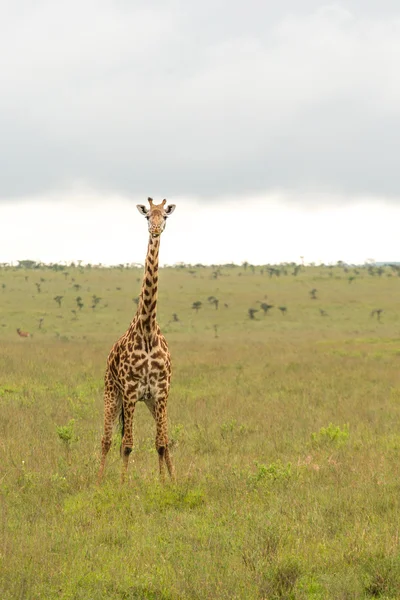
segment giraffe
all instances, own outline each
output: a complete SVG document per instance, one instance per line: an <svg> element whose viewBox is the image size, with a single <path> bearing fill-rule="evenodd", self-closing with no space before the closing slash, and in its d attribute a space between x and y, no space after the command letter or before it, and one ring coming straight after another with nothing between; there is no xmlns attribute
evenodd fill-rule
<svg viewBox="0 0 400 600"><path fill-rule="evenodd" d="M137 205L137 209L148 221L149 238L142 286L137 311L127 330L113 346L108 356L105 377L104 404L104 434L102 438L102 455L98 478L98 484L102 480L107 454L110 448L113 428L118 415L122 424L122 439L121 446L122 466L121 483L125 480L130 454L133 448L133 417L137 401L144 401L156 421L156 436L155 443L158 454L160 478L164 479L164 467L166 463L171 480L175 478L174 469L168 447L167 424L167 402L170 386L171 370L170 355L167 343L156 320L158 276L158 264L160 236L166 226L166 219L175 211L175 205L166 205L165 198L160 205L154 204L152 199L148 198L150 209L143 205Z"/></svg>

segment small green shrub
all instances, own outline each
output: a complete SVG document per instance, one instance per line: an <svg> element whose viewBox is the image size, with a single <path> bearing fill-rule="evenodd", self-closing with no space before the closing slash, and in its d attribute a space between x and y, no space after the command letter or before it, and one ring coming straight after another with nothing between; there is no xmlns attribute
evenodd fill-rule
<svg viewBox="0 0 400 600"><path fill-rule="evenodd" d="M56 426L56 431L60 439L68 448L74 441L78 440L76 435L74 428L75 420L71 419L67 425L61 426Z"/></svg>
<svg viewBox="0 0 400 600"><path fill-rule="evenodd" d="M247 427L243 424L239 425L235 419L226 423L223 423L220 428L222 439L228 439L234 437L237 435L244 435L247 431Z"/></svg>
<svg viewBox="0 0 400 600"><path fill-rule="evenodd" d="M258 483L264 481L284 481L290 479L292 475L292 465L290 462L285 465L280 461L267 465L260 463L256 463L257 468L256 473L250 475L250 480L255 483Z"/></svg>
<svg viewBox="0 0 400 600"><path fill-rule="evenodd" d="M323 427L318 431L320 432L312 433L311 436L313 446L325 446L330 445L341 446L347 442L349 437L349 426L350 425L346 424L341 428L330 423L327 427Z"/></svg>
<svg viewBox="0 0 400 600"><path fill-rule="evenodd" d="M161 487L157 485L148 489L146 495L146 499L145 503L149 511L162 511L170 509L193 509L203 505L205 502L205 494L200 488L186 489L188 488L165 487Z"/></svg>

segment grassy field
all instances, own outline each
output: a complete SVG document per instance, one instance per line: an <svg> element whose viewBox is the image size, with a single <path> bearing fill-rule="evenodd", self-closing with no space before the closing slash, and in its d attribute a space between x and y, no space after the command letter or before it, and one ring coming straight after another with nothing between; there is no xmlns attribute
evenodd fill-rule
<svg viewBox="0 0 400 600"><path fill-rule="evenodd" d="M281 267L279 274L250 266L165 268L161 270L158 319L171 348L173 375L169 406L170 435L178 483L159 485L154 423L144 404L138 404L135 416L135 444L126 485L121 487L118 431L110 453L102 486L96 486L103 418L103 378L107 354L113 342L125 331L134 313L142 275L141 268L0 269L0 599L127 600L246 599L400 599L400 277L393 269L306 267L293 274L294 266ZM32 332L32 338L18 338L16 328ZM259 309L250 320L248 308ZM262 304L274 305L264 314ZM208 298L218 298L218 309Z"/></svg>

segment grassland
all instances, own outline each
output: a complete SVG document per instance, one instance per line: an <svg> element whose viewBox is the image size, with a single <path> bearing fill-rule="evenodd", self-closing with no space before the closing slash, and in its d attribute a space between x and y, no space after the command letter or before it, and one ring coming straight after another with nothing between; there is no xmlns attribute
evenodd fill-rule
<svg viewBox="0 0 400 600"><path fill-rule="evenodd" d="M107 464L104 483L99 489L95 483L99 464L103 409L102 393L105 362L111 344L126 329L135 310L142 270L69 267L65 270L0 268L0 597L4 599L160 600L213 599L400 599L400 278L389 266L382 271L307 266L294 275L291 265L277 277L258 267L164 268L160 274L159 321L169 343L173 361L173 381L169 404L170 435L178 478L176 485L158 483L153 420L144 405L138 405L135 416L135 447L126 486L121 487L118 433ZM26 340L16 336L17 326L34 334ZM248 317L248 308L259 309L253 320ZM275 306L264 315L261 302ZM383 309L380 318L370 316L373 309ZM213 296L219 300L218 310L208 299ZM197 301L203 303L198 312L191 307ZM316 300L309 297L315 287Z"/></svg>

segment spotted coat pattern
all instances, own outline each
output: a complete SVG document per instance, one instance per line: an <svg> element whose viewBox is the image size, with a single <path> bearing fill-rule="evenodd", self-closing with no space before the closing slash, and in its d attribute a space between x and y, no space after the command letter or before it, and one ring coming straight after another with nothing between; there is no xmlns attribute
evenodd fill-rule
<svg viewBox="0 0 400 600"><path fill-rule="evenodd" d="M164 464L166 464L170 476L174 479L174 470L168 446L167 421L167 401L170 387L171 373L171 361L167 343L156 320L158 280L158 264L160 235L165 225L165 218L175 209L174 204L164 209L165 200L161 205L155 205L149 198L150 208L149 212L144 207L138 207L148 220L150 234L142 287L137 312L128 329L113 346L108 356L105 378L104 405L104 434L102 440L102 456L98 480L102 479L107 454L110 448L115 421L120 415L123 425L123 434L121 446L121 453L123 464L121 480L125 479L130 454L133 448L133 417L137 401L144 401L156 422L156 438L155 443L158 454L160 477L164 476Z"/></svg>

